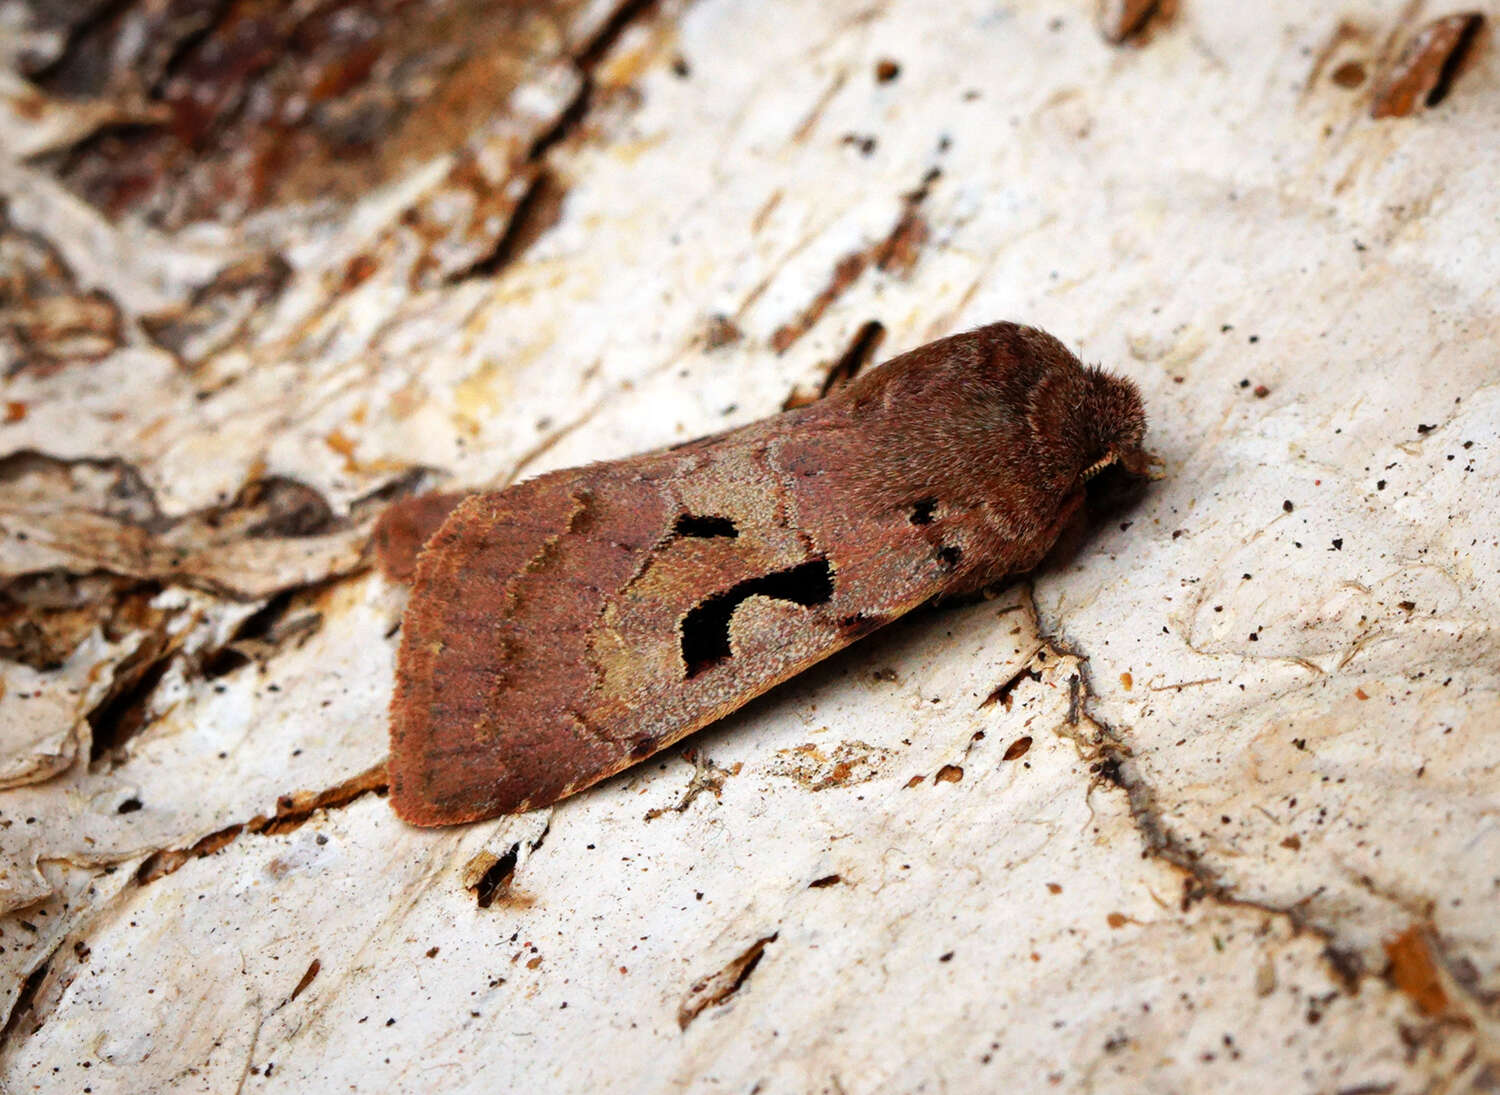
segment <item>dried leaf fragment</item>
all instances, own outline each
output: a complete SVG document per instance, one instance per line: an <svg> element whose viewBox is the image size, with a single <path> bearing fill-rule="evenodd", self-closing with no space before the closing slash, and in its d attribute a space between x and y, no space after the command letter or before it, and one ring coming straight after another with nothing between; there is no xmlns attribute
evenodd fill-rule
<svg viewBox="0 0 1500 1095"><path fill-rule="evenodd" d="M1423 930L1419 925L1414 924L1395 938L1384 942L1383 947L1390 963L1387 975L1395 988L1407 996L1424 1015L1437 1016L1447 1012L1449 1004L1438 968Z"/></svg>

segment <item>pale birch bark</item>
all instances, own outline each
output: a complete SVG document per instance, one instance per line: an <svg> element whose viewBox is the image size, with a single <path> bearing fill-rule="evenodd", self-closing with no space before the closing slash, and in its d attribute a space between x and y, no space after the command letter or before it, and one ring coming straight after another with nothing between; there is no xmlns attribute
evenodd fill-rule
<svg viewBox="0 0 1500 1095"><path fill-rule="evenodd" d="M595 3L502 12L464 3L408 57L429 83L401 85L399 40L321 109L386 118L354 152L275 159L254 142L206 153L172 184L110 205L109 175L148 146L87 138L101 126L168 124L146 54L117 55L93 98L68 100L38 60L82 48L14 2L0 5L0 564L8 660L0 663L0 995L7 1007L0 1084L7 1091L1434 1091L1500 1086L1500 504L1500 61L1483 30L1440 105L1407 118L1371 119L1371 95L1405 39L1440 9L1386 1L1173 4L1117 46L1082 2ZM363 538L385 498L420 485L484 486L751 422L812 391L856 340L883 331L876 358L1001 317L1036 323L1140 384L1164 473L1142 500L991 601L916 613L651 763L540 813L438 832L401 825L378 792L401 591L362 567ZM382 80L412 96L383 116Z"/></svg>

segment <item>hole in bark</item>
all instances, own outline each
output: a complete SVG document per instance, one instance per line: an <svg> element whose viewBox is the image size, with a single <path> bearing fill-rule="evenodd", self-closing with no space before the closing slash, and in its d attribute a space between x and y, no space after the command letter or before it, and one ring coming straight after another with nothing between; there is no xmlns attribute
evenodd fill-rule
<svg viewBox="0 0 1500 1095"><path fill-rule="evenodd" d="M42 1028L43 1021L37 1019L34 1010L37 995L50 970L51 962L50 957L29 974L22 983L4 1027L0 1032L0 1039L9 1044L13 1035L21 1031L23 1026L30 1027L28 1034L34 1034Z"/></svg>
<svg viewBox="0 0 1500 1095"><path fill-rule="evenodd" d="M1032 745L1033 739L1029 736L1023 736L1015 740L1006 750L1002 759L1006 761L1016 760L1025 755Z"/></svg>
<svg viewBox="0 0 1500 1095"><path fill-rule="evenodd" d="M760 595L804 606L826 603L833 594L833 572L828 560L819 558L787 569L740 582L728 590L705 599L687 613L681 623L681 650L688 680L730 657L729 625L734 611L747 597Z"/></svg>
<svg viewBox="0 0 1500 1095"><path fill-rule="evenodd" d="M979 706L982 709L998 703L1003 705L1006 710L1010 710L1012 705L1011 693L1023 679L1029 678L1034 681L1041 681L1041 674L1028 667L1023 667L1010 678L995 688ZM1006 759L1012 759L1007 755Z"/></svg>
<svg viewBox="0 0 1500 1095"><path fill-rule="evenodd" d="M731 519L719 516L684 513L678 516L673 526L672 533L676 536L695 538L735 538L738 534L737 528Z"/></svg>
<svg viewBox="0 0 1500 1095"><path fill-rule="evenodd" d="M766 947L777 940L779 933L773 933L755 941L750 947L720 970L694 983L687 992L679 1009L678 1017L679 1027L684 1030L705 1010L721 1005L735 994L745 983L763 958Z"/></svg>
<svg viewBox="0 0 1500 1095"><path fill-rule="evenodd" d="M1357 88L1365 82L1367 74L1364 65L1357 61L1349 61L1342 64L1332 73L1330 78L1333 83L1342 88L1349 89Z"/></svg>
<svg viewBox="0 0 1500 1095"><path fill-rule="evenodd" d="M825 397L859 375L868 364L883 338L885 328L879 321L871 320L862 325L845 351L829 370L820 388L820 395Z"/></svg>
<svg viewBox="0 0 1500 1095"><path fill-rule="evenodd" d="M475 277L493 277L518 258L560 220L567 187L559 177L544 166L537 170L527 190L512 210L509 221L490 255L480 260L467 269L458 272L449 280L454 281Z"/></svg>
<svg viewBox="0 0 1500 1095"><path fill-rule="evenodd" d="M266 640L290 609L294 591L284 591L273 596L259 609L240 623L224 646L205 655L201 665L202 675L208 680L218 679L249 663L253 659L233 645L250 640Z"/></svg>
<svg viewBox="0 0 1500 1095"><path fill-rule="evenodd" d="M478 908L489 908L499 892L509 884L516 868L521 844L517 842L510 847L494 864L487 869L474 886Z"/></svg>
<svg viewBox="0 0 1500 1095"><path fill-rule="evenodd" d="M91 732L90 763L95 763L107 756L123 756L122 750L126 743L145 726L151 697L172 662L175 652L167 648L167 642L158 636L144 642L140 650L117 669L114 681L107 695L87 716Z"/></svg>
<svg viewBox="0 0 1500 1095"><path fill-rule="evenodd" d="M1466 17L1455 44L1443 63L1436 82L1425 98L1424 105L1429 108L1438 105L1448 94L1452 83L1468 53L1477 34L1484 20L1481 15L1471 14Z"/></svg>

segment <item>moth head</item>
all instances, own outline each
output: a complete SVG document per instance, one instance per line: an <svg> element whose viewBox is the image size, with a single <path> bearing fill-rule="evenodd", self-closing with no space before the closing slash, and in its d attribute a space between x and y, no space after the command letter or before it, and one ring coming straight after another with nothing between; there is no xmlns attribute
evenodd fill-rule
<svg viewBox="0 0 1500 1095"><path fill-rule="evenodd" d="M1142 401L1135 385L1127 379L1112 375L1096 367L1085 371L1091 387L1091 397L1084 402L1087 418L1084 428L1087 452L1098 455L1080 472L1083 481L1088 482L1110 467L1117 466L1131 476L1142 477L1148 474L1149 457L1143 446L1146 422Z"/></svg>
<svg viewBox="0 0 1500 1095"><path fill-rule="evenodd" d="M1010 323L997 323L921 347L863 375L830 400L829 406L849 405L854 416L867 422L877 440L871 460L855 467L859 483L877 505L910 508L925 499L940 499L945 513L1001 498L1050 496L1058 503L1089 485L1145 473L1148 458L1142 447L1146 424L1139 392L1130 381L1082 364L1063 343L1043 331Z"/></svg>
<svg viewBox="0 0 1500 1095"><path fill-rule="evenodd" d="M1028 415L1036 461L1043 473L1064 491L1094 483L1116 468L1129 477L1143 477L1148 473L1149 455L1143 447L1146 421L1140 394L1132 382L1096 367L1053 370L1036 388Z"/></svg>

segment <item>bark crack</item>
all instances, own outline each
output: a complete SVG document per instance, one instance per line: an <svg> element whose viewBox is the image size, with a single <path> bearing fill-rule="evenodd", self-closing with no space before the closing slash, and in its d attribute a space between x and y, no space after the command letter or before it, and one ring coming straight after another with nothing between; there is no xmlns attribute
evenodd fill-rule
<svg viewBox="0 0 1500 1095"><path fill-rule="evenodd" d="M1389 960L1384 969L1370 969L1357 949L1340 943L1335 929L1310 915L1302 905L1317 892L1293 904L1281 905L1240 896L1217 868L1170 830L1155 789L1140 771L1124 732L1088 711L1092 689L1085 655L1057 636L1046 634L1032 604L1030 608L1043 643L1030 667L1020 671L1015 680L1033 671L1068 672L1069 708L1062 730L1092 761L1094 782L1106 784L1124 793L1131 817L1142 841L1144 854L1176 868L1185 879L1180 908L1185 912L1201 900L1228 908L1248 909L1285 919L1296 933L1307 933L1324 944L1321 954L1331 974L1348 995L1356 995L1366 977L1376 977L1387 989L1404 994L1425 1015L1439 994L1450 1004L1437 1019L1472 1032L1480 1061L1487 1066L1500 1065L1500 1043L1482 994L1455 973L1459 964L1444 954L1430 923L1410 930L1386 947ZM1421 947L1410 944L1407 937L1419 939Z"/></svg>
<svg viewBox="0 0 1500 1095"><path fill-rule="evenodd" d="M745 984L762 959L768 945L778 938L779 932L773 932L758 939L719 970L695 982L686 993L679 1008L678 1017L679 1028L684 1031L704 1010L724 1004Z"/></svg>
<svg viewBox="0 0 1500 1095"><path fill-rule="evenodd" d="M628 28L654 15L660 0L626 0L588 41L566 58L579 74L579 88L552 124L535 138L525 155L511 170L510 181L525 180L525 191L513 207L506 226L488 255L447 278L452 283L471 277L493 277L519 257L559 219L567 186L547 162L551 151L578 133L596 100L599 88L594 72Z"/></svg>

